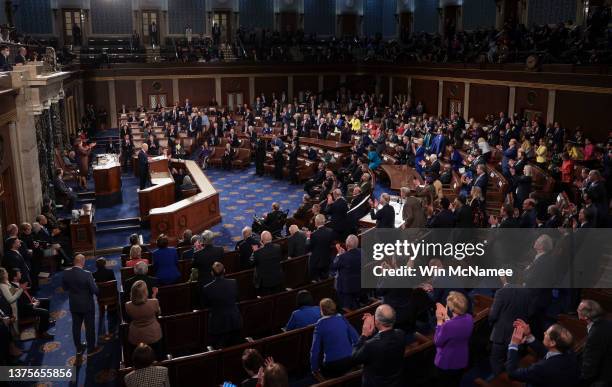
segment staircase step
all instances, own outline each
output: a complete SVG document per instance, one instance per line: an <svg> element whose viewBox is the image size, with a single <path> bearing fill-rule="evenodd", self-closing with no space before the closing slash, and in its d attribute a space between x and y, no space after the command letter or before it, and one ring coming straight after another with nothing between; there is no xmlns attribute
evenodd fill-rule
<svg viewBox="0 0 612 387"><path fill-rule="evenodd" d="M138 224L139 225L128 225L122 226L104 227L100 227L96 226L96 233L113 232L131 230L138 230L142 227Z"/></svg>

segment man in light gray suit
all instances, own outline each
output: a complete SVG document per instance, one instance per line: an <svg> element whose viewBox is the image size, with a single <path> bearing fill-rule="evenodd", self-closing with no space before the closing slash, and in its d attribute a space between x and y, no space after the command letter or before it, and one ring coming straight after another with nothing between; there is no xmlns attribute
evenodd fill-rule
<svg viewBox="0 0 612 387"><path fill-rule="evenodd" d="M72 317L72 327L73 339L77 352L77 357L81 357L84 350L81 340L81 325L85 322L88 358L100 352L101 348L96 346L95 323L95 311L94 294L98 295L98 288L91 273L83 269L85 257L81 254L76 254L74 261L74 266L63 273L62 284L63 289L69 293L69 305Z"/></svg>

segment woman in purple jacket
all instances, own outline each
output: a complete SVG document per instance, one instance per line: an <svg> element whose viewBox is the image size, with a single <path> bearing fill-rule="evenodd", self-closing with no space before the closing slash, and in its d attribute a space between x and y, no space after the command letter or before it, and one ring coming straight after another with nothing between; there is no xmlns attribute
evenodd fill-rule
<svg viewBox="0 0 612 387"><path fill-rule="evenodd" d="M438 386L459 386L464 369L467 367L469 358L469 342L473 329L473 319L471 315L467 314L468 306L468 300L461 292L451 291L447 299L447 307L438 302L436 312L437 324L434 337L434 343L436 347L436 354L434 362L438 371Z"/></svg>

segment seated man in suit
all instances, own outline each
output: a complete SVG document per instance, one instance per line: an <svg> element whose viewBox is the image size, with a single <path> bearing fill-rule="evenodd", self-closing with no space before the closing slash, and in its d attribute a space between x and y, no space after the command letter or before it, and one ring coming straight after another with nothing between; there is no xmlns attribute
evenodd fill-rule
<svg viewBox="0 0 612 387"><path fill-rule="evenodd" d="M402 330L394 329L396 314L393 308L386 303L377 307L375 315L365 314L360 338L354 346L352 357L354 363L364 365L362 377L362 386L369 387L380 386L399 387L405 385L402 377L403 371L405 343L405 334Z"/></svg>
<svg viewBox="0 0 612 387"><path fill-rule="evenodd" d="M308 194L304 194L302 202L300 206L296 210L293 214L292 218L302 220L307 219L310 214L310 210L312 207L312 205L310 201L310 197Z"/></svg>
<svg viewBox="0 0 612 387"><path fill-rule="evenodd" d="M49 312L50 304L50 300L46 298L37 299L31 296L28 291L27 284L22 284L21 271L17 268L13 268L10 273L11 277L11 285L15 290L24 289L17 301L19 319L22 319L32 317L39 317L39 323L37 327L37 337L40 339L51 340L55 337L47 332L48 328L55 321L51 321Z"/></svg>
<svg viewBox="0 0 612 387"><path fill-rule="evenodd" d="M373 220L376 220L376 228L395 228L395 212L394 208L390 204L390 195L386 193L382 193L380 197L380 201L381 209L376 210L378 206L379 202L374 200L370 199L370 207L371 205L370 215Z"/></svg>
<svg viewBox="0 0 612 387"><path fill-rule="evenodd" d="M261 223L262 230L270 231L274 235L279 235L282 230L284 221L286 217L286 213L280 210L280 205L277 201L272 204L272 211L264 215L263 219Z"/></svg>
<svg viewBox="0 0 612 387"><path fill-rule="evenodd" d="M522 320L515 320L514 325L514 330L508 350L506 365L506 370L510 378L525 383L530 386L565 386L569 387L579 385L579 370L577 358L571 349L573 340L572 334L565 328L558 324L554 324L545 331L543 342L537 341L531 333L529 326ZM519 344L527 344L542 359L528 367L520 368Z"/></svg>
<svg viewBox="0 0 612 387"><path fill-rule="evenodd" d="M158 286L158 278L154 277L148 275L148 265L142 261L137 263L134 267L134 276L128 278L125 282L124 289L129 290L135 282L141 280L145 282L147 286L148 292L148 298L154 298L157 292Z"/></svg>
<svg viewBox="0 0 612 387"><path fill-rule="evenodd" d="M12 67L9 61L10 50L8 46L4 45L5 46L0 46L0 71L11 71Z"/></svg>
<svg viewBox="0 0 612 387"><path fill-rule="evenodd" d="M253 245L253 253L251 257L251 262L255 269L253 278L255 287L260 295L266 295L275 293L280 291L283 280L283 274L281 264L282 257L281 248L278 244L272 243L272 234L268 231L264 231L261 235L261 246Z"/></svg>
<svg viewBox="0 0 612 387"><path fill-rule="evenodd" d="M225 169L230 170L232 166L232 162L236 154L236 151L230 146L232 145L228 143L225 148L224 153L222 157L222 165L223 169Z"/></svg>
<svg viewBox="0 0 612 387"><path fill-rule="evenodd" d="M339 302L341 307L353 310L358 308L361 291L361 250L359 247L359 238L352 234L347 237L345 244L346 250L341 247L340 244L336 244L337 254L331 266L331 274L336 277L336 290Z"/></svg>
<svg viewBox="0 0 612 387"><path fill-rule="evenodd" d="M236 244L235 250L239 250L240 258L241 269L245 270L251 267L250 258L253 252L253 245L258 245L260 242L259 236L253 233L251 227L243 227L242 233L243 239Z"/></svg>
<svg viewBox="0 0 612 387"><path fill-rule="evenodd" d="M30 269L25 259L22 255L20 251L22 244L21 240L16 237L11 237L6 240L5 245L6 250L3 257L2 261L2 265L9 273L13 269L18 269L20 272L20 279L23 278L23 282L31 283L30 276Z"/></svg>
<svg viewBox="0 0 612 387"><path fill-rule="evenodd" d="M306 254L306 244L307 240L306 236L303 232L299 230L298 225L292 224L289 228L289 232L290 236L288 239L288 258L295 258Z"/></svg>
<svg viewBox="0 0 612 387"><path fill-rule="evenodd" d="M69 212L73 209L77 196L67 184L63 180L63 171L61 168L57 168L55 172L55 177L53 183L55 190L61 194L61 195L65 196L68 202L67 209Z"/></svg>
<svg viewBox="0 0 612 387"><path fill-rule="evenodd" d="M238 300L238 287L235 279L225 279L225 269L222 263L218 262L214 262L212 266L211 275L214 279L205 286L202 291L202 306L209 309L208 328L208 333L211 345L215 348L225 347L236 343L240 336L240 331L242 327L242 318L237 304Z"/></svg>

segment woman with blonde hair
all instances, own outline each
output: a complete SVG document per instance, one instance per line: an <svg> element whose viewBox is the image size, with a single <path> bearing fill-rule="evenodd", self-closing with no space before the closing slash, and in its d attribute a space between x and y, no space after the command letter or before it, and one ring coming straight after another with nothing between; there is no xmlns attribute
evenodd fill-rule
<svg viewBox="0 0 612 387"><path fill-rule="evenodd" d="M9 275L6 269L0 266L0 292L5 301L10 305L11 309L11 314L15 319L12 326L14 335L19 333L18 324L18 306L17 302L20 297L25 289L27 288L27 284L20 284L20 287L17 289L12 286L11 287Z"/></svg>
<svg viewBox="0 0 612 387"><path fill-rule="evenodd" d="M140 280L133 283L130 293L130 300L125 306L127 315L131 321L129 326L128 341L133 345L137 345L143 343L150 345L156 352L157 358L161 360L163 355L162 348L162 334L160 325L156 318L161 312L158 300L155 298L148 298L148 288L144 281ZM155 290L152 297L156 296Z"/></svg>
<svg viewBox="0 0 612 387"><path fill-rule="evenodd" d="M475 227L486 227L487 218L486 211L485 198L483 197L481 188L477 186L472 186L470 193L470 199L469 204L472 210L473 218L473 222Z"/></svg>
<svg viewBox="0 0 612 387"><path fill-rule="evenodd" d="M126 267L134 267L137 263L141 262L145 262L148 266L149 262L148 260L141 257L142 252L142 248L138 245L133 245L130 249L129 259L126 263Z"/></svg>

